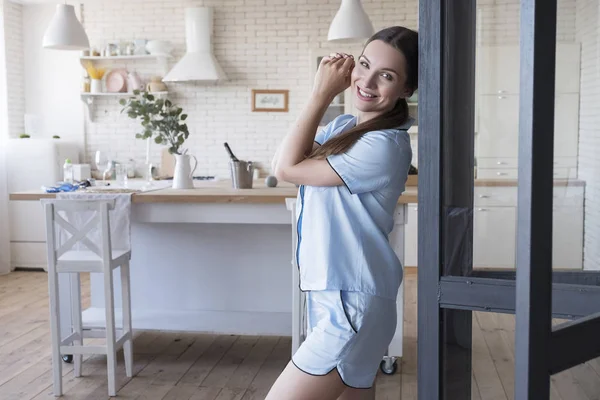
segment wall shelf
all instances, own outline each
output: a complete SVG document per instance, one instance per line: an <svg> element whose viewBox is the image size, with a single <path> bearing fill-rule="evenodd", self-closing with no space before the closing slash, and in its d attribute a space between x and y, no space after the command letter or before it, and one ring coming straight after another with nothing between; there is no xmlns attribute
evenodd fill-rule
<svg viewBox="0 0 600 400"><path fill-rule="evenodd" d="M81 100L82 100L87 108L89 120L93 122L93 117L92 108L95 102L96 98L108 98L112 97L116 98L127 97L133 97L135 94L128 92L115 92L117 93L109 92L104 92L100 93L80 93ZM151 92L149 93L155 96L165 98L168 94L167 90L162 92Z"/></svg>
<svg viewBox="0 0 600 400"><path fill-rule="evenodd" d="M145 59L149 60L162 59L169 59L173 57L167 54L161 55L146 54L144 55L132 55L110 56L81 56L79 60L100 61L123 60L141 60Z"/></svg>

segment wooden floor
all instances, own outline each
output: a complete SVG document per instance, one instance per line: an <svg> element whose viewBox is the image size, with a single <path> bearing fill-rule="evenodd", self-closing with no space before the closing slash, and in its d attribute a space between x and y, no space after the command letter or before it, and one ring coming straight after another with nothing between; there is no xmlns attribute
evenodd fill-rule
<svg viewBox="0 0 600 400"><path fill-rule="evenodd" d="M240 400L263 400L269 388L289 360L291 341L289 337L220 336L212 335L145 331L136 333L134 344L135 354L134 379L125 378L123 360L119 354L118 385L118 397L125 399ZM52 399L52 381L50 365L50 339L48 325L47 282L44 272L16 272L0 278L0 400ZM514 381L514 317L509 315L486 313L474 313L473 328L473 358L472 399L491 400L513 399ZM405 348L400 372L392 376L379 375L377 379L377 400L392 399L417 400L416 362L416 275L406 275ZM552 377L552 400L589 400L600 399L600 362L595 360ZM81 400L107 399L105 355L86 357L83 367L84 378L73 378L72 365L64 364L64 398ZM89 279L83 279L84 306L89 303Z"/></svg>

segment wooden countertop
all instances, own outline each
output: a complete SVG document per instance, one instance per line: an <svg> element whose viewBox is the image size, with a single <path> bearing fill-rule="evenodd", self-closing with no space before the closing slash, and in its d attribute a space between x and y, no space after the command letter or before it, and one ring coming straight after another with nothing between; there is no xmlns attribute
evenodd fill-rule
<svg viewBox="0 0 600 400"><path fill-rule="evenodd" d="M262 179L255 181L252 189L232 189L230 180L220 181L195 181L195 189L176 189L166 188L134 193L131 198L133 203L217 203L273 204L278 203L284 203L286 198L296 198L298 189L293 185L286 183L281 183L275 188L267 187ZM11 193L9 199L15 201L38 201L44 198L54 198L56 194L37 191ZM498 187L506 186L507 187L516 186L517 180L475 180L475 186ZM400 198L398 203L418 203L418 197L417 186L408 185L406 190ZM584 186L586 182L575 180L555 180L555 186Z"/></svg>

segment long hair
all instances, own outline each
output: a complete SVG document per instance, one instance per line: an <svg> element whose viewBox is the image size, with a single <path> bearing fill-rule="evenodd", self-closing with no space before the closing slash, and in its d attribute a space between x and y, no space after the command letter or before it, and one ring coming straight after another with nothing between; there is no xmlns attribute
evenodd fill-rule
<svg viewBox="0 0 600 400"><path fill-rule="evenodd" d="M406 123L409 117L408 105L406 99L400 98L392 109L370 120L359 124L345 132L330 139L317 148L310 154L308 158L323 159L330 155L343 153L350 149L365 133L372 131L396 128ZM380 40L392 46L402 53L406 61L406 79L405 86L412 91L416 90L418 85L418 33L405 27L393 26L382 30L374 34L366 43L365 47L374 40Z"/></svg>

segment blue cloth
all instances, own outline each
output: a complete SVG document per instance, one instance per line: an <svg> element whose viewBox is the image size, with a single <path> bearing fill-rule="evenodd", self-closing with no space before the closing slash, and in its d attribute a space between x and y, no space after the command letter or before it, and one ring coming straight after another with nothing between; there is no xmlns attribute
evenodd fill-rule
<svg viewBox="0 0 600 400"><path fill-rule="evenodd" d="M402 266L387 238L394 226L394 212L399 198L404 190L412 157L410 138L407 131L414 121L411 120L397 129L366 132L346 153L327 157L327 161L344 182L341 186L320 187L304 185L300 187L297 204L298 230L297 262L300 269L300 289L305 290L333 290L356 291L395 300L402 277ZM317 134L315 141L320 144L356 125L356 117L349 115L340 115Z"/></svg>
<svg viewBox="0 0 600 400"><path fill-rule="evenodd" d="M77 184L76 185L68 183L63 183L59 185L51 187L43 187L42 189L48 193L70 192L75 191L81 187L81 185Z"/></svg>

